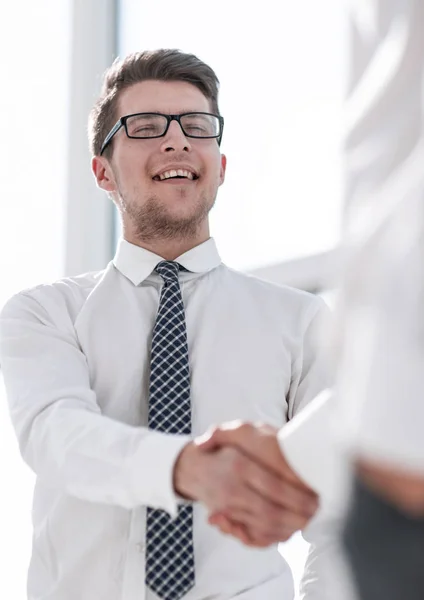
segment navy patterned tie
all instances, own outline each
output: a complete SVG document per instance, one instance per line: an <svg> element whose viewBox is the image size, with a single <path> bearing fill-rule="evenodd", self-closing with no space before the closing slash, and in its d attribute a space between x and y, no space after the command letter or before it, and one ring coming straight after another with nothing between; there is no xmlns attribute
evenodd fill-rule
<svg viewBox="0 0 424 600"><path fill-rule="evenodd" d="M161 293L158 312L153 331L151 361L148 427L152 429L175 434L191 434L190 376L184 308L178 276L181 267L177 262L163 261L157 265L155 270L160 274L164 281ZM179 600L194 586L193 515L191 506L179 506L177 518L172 519L166 511L148 508L146 528L146 585L160 597L165 600Z"/></svg>

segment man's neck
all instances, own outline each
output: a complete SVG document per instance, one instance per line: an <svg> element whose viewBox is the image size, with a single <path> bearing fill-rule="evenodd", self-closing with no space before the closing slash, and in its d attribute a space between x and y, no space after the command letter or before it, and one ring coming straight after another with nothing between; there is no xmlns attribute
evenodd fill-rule
<svg viewBox="0 0 424 600"><path fill-rule="evenodd" d="M151 252L160 256L166 260L172 261L186 252L203 243L210 237L209 230L206 235L198 236L195 237L197 238L169 240L153 240L146 242L142 240L136 239L133 236L124 234L124 239L133 244L143 248Z"/></svg>

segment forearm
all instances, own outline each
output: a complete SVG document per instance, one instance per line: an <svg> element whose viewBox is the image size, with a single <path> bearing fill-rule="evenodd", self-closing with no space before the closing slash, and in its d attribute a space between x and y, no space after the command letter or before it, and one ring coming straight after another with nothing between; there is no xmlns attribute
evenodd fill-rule
<svg viewBox="0 0 424 600"><path fill-rule="evenodd" d="M319 524L319 514L315 521L308 527L307 540L311 542L300 586L301 600L358 600L353 586L348 568L342 552L340 537L341 520L324 521Z"/></svg>
<svg viewBox="0 0 424 600"><path fill-rule="evenodd" d="M289 464L299 477L319 495L321 508L330 513L343 505L348 491L350 471L350 466L339 441L336 437L333 420L334 402L331 392L327 390L321 394L293 419L279 431L278 438L281 450Z"/></svg>
<svg viewBox="0 0 424 600"><path fill-rule="evenodd" d="M424 517L424 476L422 473L418 474L395 466L362 459L357 462L356 468L356 472L358 476L370 490L412 517Z"/></svg>
<svg viewBox="0 0 424 600"><path fill-rule="evenodd" d="M2 311L0 322L0 357L12 423L15 430L23 458L46 485L60 488L66 493L87 501L109 503L129 508L145 504L173 511L177 507L172 482L173 466L178 454L188 438L149 431L145 428L132 426L103 414L92 385L86 358L80 348L73 328L55 322L51 315L56 305L49 306L49 312L33 297L21 294L11 300Z"/></svg>
<svg viewBox="0 0 424 600"><path fill-rule="evenodd" d="M83 500L118 505L129 509L141 505L148 505L174 512L176 508L176 499L173 489L172 473L175 460L181 449L189 441L186 436L169 435L150 431L145 428L133 427L98 414L77 407L75 400L63 400L46 409L34 419L26 440L21 434L20 443L24 460L46 484L61 488L67 493Z"/></svg>

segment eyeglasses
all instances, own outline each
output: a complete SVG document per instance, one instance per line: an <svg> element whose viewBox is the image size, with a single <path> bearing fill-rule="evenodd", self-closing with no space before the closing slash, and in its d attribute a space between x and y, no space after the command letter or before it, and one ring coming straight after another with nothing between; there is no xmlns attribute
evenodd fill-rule
<svg viewBox="0 0 424 600"><path fill-rule="evenodd" d="M116 133L124 126L127 137L135 139L151 139L165 136L169 128L171 121L174 120L179 123L185 137L203 139L217 138L219 144L221 143L224 121L223 117L213 114L202 112L192 112L178 115L169 115L158 113L138 113L125 116L120 118L107 135L101 147L100 154L101 155Z"/></svg>

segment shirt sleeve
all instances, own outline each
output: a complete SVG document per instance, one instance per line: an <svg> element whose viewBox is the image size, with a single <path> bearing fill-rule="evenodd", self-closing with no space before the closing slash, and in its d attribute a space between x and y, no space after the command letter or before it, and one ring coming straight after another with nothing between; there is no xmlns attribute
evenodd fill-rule
<svg viewBox="0 0 424 600"><path fill-rule="evenodd" d="M338 437L334 435L333 408L334 397L329 390L325 390L306 407L306 408L279 431L279 444L286 459L295 472L312 488L320 495L320 507L315 517L302 532L305 539L310 545L301 584L301 600L352 600L356 598L342 554L339 541L339 535L350 487L350 464L338 443Z"/></svg>
<svg viewBox="0 0 424 600"><path fill-rule="evenodd" d="M69 329L60 325L30 292L23 292L13 297L5 306L0 316L0 359L12 423L17 436L22 457L45 485L59 487L66 493L83 500L121 506L128 509L142 505L165 509L172 515L176 514L178 501L173 489L173 469L177 456L190 438L182 435L170 435L126 424L112 419L102 414L94 392L90 386L88 365L75 337Z"/></svg>
<svg viewBox="0 0 424 600"><path fill-rule="evenodd" d="M320 503L327 513L337 512L344 502L345 498L345 490L349 483L350 468L348 459L335 433L335 427L333 415L334 399L332 393L327 389L320 394L299 414L291 421L281 429L278 435L280 447L286 459L295 472L320 496Z"/></svg>
<svg viewBox="0 0 424 600"><path fill-rule="evenodd" d="M300 599L308 600L356 600L342 555L339 540L339 533L350 483L350 465L339 446L339 439L334 433L334 394L329 390L330 377L323 353L316 342L323 340L330 314L322 302L313 304L305 319L303 344L295 365L289 400L289 421L280 431L278 437L282 452L292 468L320 497L320 507L315 517L301 533L310 546L301 583Z"/></svg>
<svg viewBox="0 0 424 600"><path fill-rule="evenodd" d="M349 566L345 558L341 542L341 528L343 521L342 515L330 515L319 512L303 533L304 538L311 543L309 549L300 586L300 600L359 600L350 575Z"/></svg>
<svg viewBox="0 0 424 600"><path fill-rule="evenodd" d="M327 325L330 313L329 309L321 298L316 295L304 314L301 324L301 337L293 363L291 381L287 399L288 405L288 418L291 419L302 410L324 389L329 385L329 373L319 341L322 336L322 332Z"/></svg>

